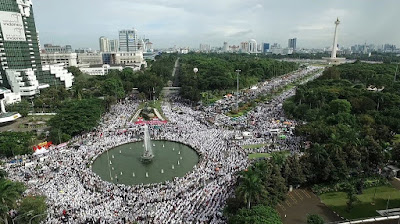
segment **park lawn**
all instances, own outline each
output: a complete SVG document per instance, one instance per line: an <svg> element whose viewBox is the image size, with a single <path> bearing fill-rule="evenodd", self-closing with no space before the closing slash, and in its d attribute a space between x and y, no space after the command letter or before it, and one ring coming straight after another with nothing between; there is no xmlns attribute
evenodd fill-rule
<svg viewBox="0 0 400 224"><path fill-rule="evenodd" d="M398 134L394 136L394 138L393 142L396 143L400 143L400 134Z"/></svg>
<svg viewBox="0 0 400 224"><path fill-rule="evenodd" d="M245 149L254 149L263 147L267 145L268 144L251 144L247 145L243 145L242 148Z"/></svg>
<svg viewBox="0 0 400 224"><path fill-rule="evenodd" d="M396 208L400 207L400 191L396 189L391 186L381 186L376 188L375 205L370 204L373 200L375 189L375 187L364 189L363 194L356 196L360 201L355 203L353 209L349 212L346 211L347 205L347 194L344 192L337 192L327 193L320 195L322 202L330 208L341 216L347 219L355 219L379 216L376 210L382 210L386 209L387 203L390 196L389 208Z"/></svg>
<svg viewBox="0 0 400 224"><path fill-rule="evenodd" d="M248 157L250 159L267 158L270 158L271 156L271 154L269 153L252 153L254 154L249 154Z"/></svg>

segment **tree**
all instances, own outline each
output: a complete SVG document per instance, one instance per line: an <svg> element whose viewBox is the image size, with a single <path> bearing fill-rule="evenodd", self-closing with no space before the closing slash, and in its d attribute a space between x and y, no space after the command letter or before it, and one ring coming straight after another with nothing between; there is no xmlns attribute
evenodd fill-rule
<svg viewBox="0 0 400 224"><path fill-rule="evenodd" d="M250 209L243 208L236 214L228 219L228 223L231 224L282 224L280 217L277 212L272 208L267 206L257 205L259 206L255 206Z"/></svg>
<svg viewBox="0 0 400 224"><path fill-rule="evenodd" d="M300 185L306 182L306 178L303 172L303 169L300 163L298 156L291 156L290 158L289 156L287 162L290 167L290 172L288 178L288 184L296 186L296 185Z"/></svg>
<svg viewBox="0 0 400 224"><path fill-rule="evenodd" d="M31 147L35 138L33 133L31 132L1 132L0 135L0 156L10 157L12 156L19 155L30 154L32 151Z"/></svg>
<svg viewBox="0 0 400 224"><path fill-rule="evenodd" d="M32 108L31 104L26 100L22 100L21 102L12 104L7 106L6 110L8 111L17 112L21 114L21 116L26 117Z"/></svg>
<svg viewBox="0 0 400 224"><path fill-rule="evenodd" d="M6 224L8 223L8 213L11 209L15 209L17 205L16 202L21 196L22 193L24 192L25 188L23 184L18 182L13 182L9 180L5 179L1 179L3 180L0 180L0 214L3 218L4 219Z"/></svg>
<svg viewBox="0 0 400 224"><path fill-rule="evenodd" d="M249 169L247 171L243 171L240 177L239 181L239 185L236 190L236 194L243 202L247 204L247 208L250 209L251 207L251 203L257 204L258 203L262 202L262 199L266 197L267 195L265 188L262 183L260 178L258 176L253 170Z"/></svg>
<svg viewBox="0 0 400 224"><path fill-rule="evenodd" d="M346 204L347 204L347 211L350 212L354 205L354 203L359 201L359 200L356 195L356 190L354 186L349 183L347 183L345 187L344 186L347 196L348 200Z"/></svg>
<svg viewBox="0 0 400 224"><path fill-rule="evenodd" d="M340 72L337 68L336 66L332 67L331 67L327 69L323 72L323 74L322 78L329 79L340 79Z"/></svg>
<svg viewBox="0 0 400 224"><path fill-rule="evenodd" d="M393 147L391 153L392 160L398 165L400 164L400 143L396 143Z"/></svg>
<svg viewBox="0 0 400 224"><path fill-rule="evenodd" d="M350 113L351 109L351 104L347 100L341 99L336 99L338 100L334 100L329 103L330 111L332 114L345 113Z"/></svg>
<svg viewBox="0 0 400 224"><path fill-rule="evenodd" d="M76 100L67 102L57 115L50 120L49 123L51 127L50 132L50 139L54 142L61 143L59 142L60 136L67 138L62 140L69 140L68 138L70 138L85 131L90 131L96 126L97 126L102 114L105 110L105 105L104 101L97 99L88 99L86 100Z"/></svg>
<svg viewBox="0 0 400 224"><path fill-rule="evenodd" d="M324 219L320 216L316 214L308 214L307 217L307 224L323 224L325 223Z"/></svg>
<svg viewBox="0 0 400 224"><path fill-rule="evenodd" d="M21 203L18 209L18 213L20 217L19 219L18 217L19 223L29 223L30 219L37 215L32 221L33 224L38 224L42 221L46 219L46 215L42 215L42 214L46 214L47 208L47 207L44 196L28 196L24 198L23 198Z"/></svg>

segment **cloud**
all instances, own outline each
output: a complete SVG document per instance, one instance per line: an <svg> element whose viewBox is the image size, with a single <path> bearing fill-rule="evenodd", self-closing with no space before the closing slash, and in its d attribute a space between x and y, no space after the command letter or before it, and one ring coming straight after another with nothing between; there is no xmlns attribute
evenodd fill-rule
<svg viewBox="0 0 400 224"><path fill-rule="evenodd" d="M400 0L358 0L350 1L346 0L326 1L304 0L282 0L278 1L266 0L204 0L200 1L186 0L148 0L144 1L132 0L70 0L66 1L42 0L36 0L33 5L38 30L40 31L41 43L54 42L61 44L70 44L74 47L87 47L98 48L98 38L103 35L112 38L117 38L118 30L135 27L139 32L139 36L149 37L156 47L168 47L172 44L197 47L201 43L207 43L213 46L221 46L224 41L235 44L251 39L255 39L259 42L277 42L285 46L288 38L298 37L299 47L322 47L330 45L334 29L334 22L337 16L342 22L339 28L341 45L348 45L366 41L371 42L386 42L400 45L400 32L392 28L397 26L397 13L396 9L400 8Z"/></svg>

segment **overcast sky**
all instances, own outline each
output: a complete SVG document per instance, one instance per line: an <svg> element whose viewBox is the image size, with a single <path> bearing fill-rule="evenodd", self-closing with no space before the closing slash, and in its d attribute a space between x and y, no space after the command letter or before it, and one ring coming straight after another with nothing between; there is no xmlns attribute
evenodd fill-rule
<svg viewBox="0 0 400 224"><path fill-rule="evenodd" d="M72 0L34 0L33 4L37 28L40 33L41 44L50 43L63 45L70 44L74 48L89 47L93 49L99 49L98 38L105 35L111 39L118 37L118 30L136 27L140 37L145 36L153 42L155 48L163 48L177 46L186 46L198 48L200 43L205 43L214 46L222 46L224 41L237 45L242 41L254 39L258 42L278 43L285 47L289 38L296 37L298 47L313 48L329 47L332 43L334 28L334 22L338 16L341 21L339 28L339 45L346 46L364 42L378 44L391 43L400 46L400 0L243 0Z"/></svg>

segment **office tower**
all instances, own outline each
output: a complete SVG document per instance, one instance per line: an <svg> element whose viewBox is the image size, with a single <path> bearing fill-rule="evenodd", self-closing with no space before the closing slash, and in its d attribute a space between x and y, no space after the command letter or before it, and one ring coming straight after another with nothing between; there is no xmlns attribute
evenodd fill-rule
<svg viewBox="0 0 400 224"><path fill-rule="evenodd" d="M270 49L270 44L268 43L263 43L263 48L262 49L263 53L268 53Z"/></svg>
<svg viewBox="0 0 400 224"><path fill-rule="evenodd" d="M116 40L109 40L109 46L110 52L118 52L119 46L119 41L115 39Z"/></svg>
<svg viewBox="0 0 400 224"><path fill-rule="evenodd" d="M59 75L54 73L55 69L45 68L43 69L39 52L38 35L36 29L32 5L32 1L28 0L0 0L0 71L1 75L0 85L10 89L15 93L19 93L23 96L32 96L39 92L39 89L48 87L50 85L63 85L67 88L71 87L73 78L71 73Z"/></svg>
<svg viewBox="0 0 400 224"><path fill-rule="evenodd" d="M211 48L209 44L200 44L200 49L199 47L200 52L206 52L204 53L210 52Z"/></svg>
<svg viewBox="0 0 400 224"><path fill-rule="evenodd" d="M109 39L103 36L99 38L100 50L100 52L110 52L110 46Z"/></svg>
<svg viewBox="0 0 400 224"><path fill-rule="evenodd" d="M223 45L223 52L228 52L229 51L229 47L227 42L224 42Z"/></svg>
<svg viewBox="0 0 400 224"><path fill-rule="evenodd" d="M123 30L119 31L119 51L124 52L130 52L137 51L138 49L138 45L137 30L135 29L131 29L133 30Z"/></svg>
<svg viewBox="0 0 400 224"><path fill-rule="evenodd" d="M288 48L293 48L291 49L296 50L297 44L297 38L292 38L294 39L289 39L288 42Z"/></svg>

